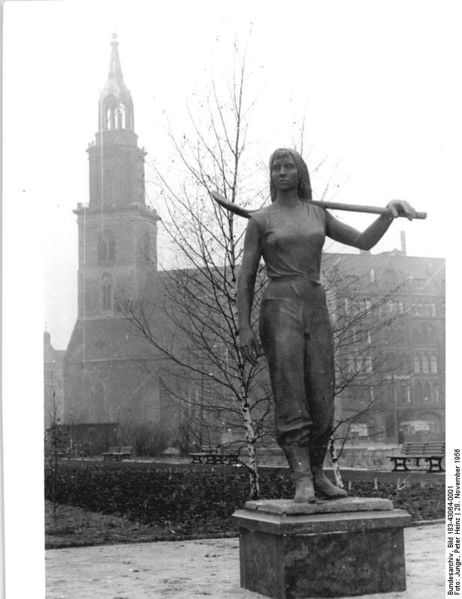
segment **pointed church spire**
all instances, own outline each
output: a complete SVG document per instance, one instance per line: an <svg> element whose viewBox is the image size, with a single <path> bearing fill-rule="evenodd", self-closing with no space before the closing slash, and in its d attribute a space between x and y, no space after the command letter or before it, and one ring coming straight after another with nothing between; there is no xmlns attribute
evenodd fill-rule
<svg viewBox="0 0 462 599"><path fill-rule="evenodd" d="M123 79L122 71L118 49L117 35L113 33L111 45L112 46L108 78L100 97L99 106L99 131L118 130L127 130L134 131L134 121L133 102L129 91Z"/></svg>
<svg viewBox="0 0 462 599"><path fill-rule="evenodd" d="M124 86L122 71L118 51L118 47L117 34L114 33L112 36L113 40L111 43L112 48L111 55L109 73L109 80L115 79Z"/></svg>

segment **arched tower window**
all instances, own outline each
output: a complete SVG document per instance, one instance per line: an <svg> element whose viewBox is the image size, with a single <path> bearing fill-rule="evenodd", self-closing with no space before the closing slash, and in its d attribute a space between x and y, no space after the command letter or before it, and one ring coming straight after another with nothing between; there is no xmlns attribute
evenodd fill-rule
<svg viewBox="0 0 462 599"><path fill-rule="evenodd" d="M113 129L114 128L113 115L111 108L108 108L106 111L106 116L105 114L106 120L105 118L106 129L109 130Z"/></svg>
<svg viewBox="0 0 462 599"><path fill-rule="evenodd" d="M98 240L98 262L101 263L101 262L114 261L116 258L116 247L115 238L114 234L110 231L105 230L101 233Z"/></svg>
<svg viewBox="0 0 462 599"><path fill-rule="evenodd" d="M103 99L100 109L100 122L102 130L110 130L133 129L133 109L130 97L128 98L120 99L111 94Z"/></svg>
<svg viewBox="0 0 462 599"><path fill-rule="evenodd" d="M109 274L105 273L102 277L101 281L102 301L102 310L108 310L112 309L112 279Z"/></svg>
<svg viewBox="0 0 462 599"><path fill-rule="evenodd" d="M119 129L125 129L127 124L126 119L126 109L125 104L121 103L116 107L115 112L115 118L116 128Z"/></svg>

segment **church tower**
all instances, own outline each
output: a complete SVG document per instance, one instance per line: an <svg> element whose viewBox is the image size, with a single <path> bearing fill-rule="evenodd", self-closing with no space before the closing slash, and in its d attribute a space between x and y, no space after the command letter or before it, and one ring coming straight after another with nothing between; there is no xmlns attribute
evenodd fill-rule
<svg viewBox="0 0 462 599"><path fill-rule="evenodd" d="M118 51L118 42L113 39L108 79L99 98L98 116L99 128L94 141L88 146L89 164L90 197L89 206L77 205L79 237L79 274L78 315L83 318L106 318L117 313L117 301L138 297L144 286L147 277L157 267L157 213L145 205L144 159L146 152L137 146L137 136L134 130L134 114L133 101L124 81Z"/></svg>
<svg viewBox="0 0 462 599"><path fill-rule="evenodd" d="M146 377L146 369L139 364L148 356L148 350L133 333L123 313L123 302L140 298L147 285L152 286L157 272L157 223L159 219L155 210L146 206L145 195L144 163L146 152L139 147L134 127L134 109L132 97L124 81L119 55L117 38L113 34L108 78L99 98L98 109L98 131L88 148L89 166L89 205L78 204L76 210L78 230L78 316L66 353L64 368L64 417L67 422L116 422L126 419L127 415L142 420L155 420L156 391Z"/></svg>

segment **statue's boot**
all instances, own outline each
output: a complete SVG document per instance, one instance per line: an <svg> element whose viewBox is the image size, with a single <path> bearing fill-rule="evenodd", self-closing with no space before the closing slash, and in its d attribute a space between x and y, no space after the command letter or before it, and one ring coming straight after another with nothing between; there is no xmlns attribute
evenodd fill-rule
<svg viewBox="0 0 462 599"><path fill-rule="evenodd" d="M347 492L343 489L335 485L325 474L322 468L312 468L313 477L313 481L314 487L316 494L328 499L332 499L343 498L347 496Z"/></svg>
<svg viewBox="0 0 462 599"><path fill-rule="evenodd" d="M295 495L293 501L297 503L311 503L315 501L315 494L311 469L309 446L300 446L291 444L283 447L290 468L293 481L295 485Z"/></svg>
<svg viewBox="0 0 462 599"><path fill-rule="evenodd" d="M311 469L313 478L314 487L316 494L327 499L332 499L343 498L347 496L347 492L343 489L335 485L325 474L323 468L324 461L327 450L327 441L321 440L311 439L310 450Z"/></svg>

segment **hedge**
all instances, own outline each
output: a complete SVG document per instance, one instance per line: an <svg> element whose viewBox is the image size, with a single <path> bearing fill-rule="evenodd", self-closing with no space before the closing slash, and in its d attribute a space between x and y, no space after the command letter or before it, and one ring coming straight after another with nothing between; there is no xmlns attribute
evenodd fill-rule
<svg viewBox="0 0 462 599"><path fill-rule="evenodd" d="M74 505L91 511L117 515L144 524L152 523L181 530L185 534L228 532L234 528L230 517L234 510L242 506L248 498L248 477L245 469L225 468L214 471L169 472L151 467L139 467L135 464L110 464L85 462L81 463L61 462L57 474L55 491L57 503ZM444 486L433 482L407 484L402 488L391 482L382 482L376 490L372 482L351 482L350 495L391 498L395 507L408 510L414 521L444 518ZM290 497L293 493L292 483L287 472L270 473L262 471L260 484L262 498L275 498ZM45 497L52 500L52 481L49 470L45 473Z"/></svg>

